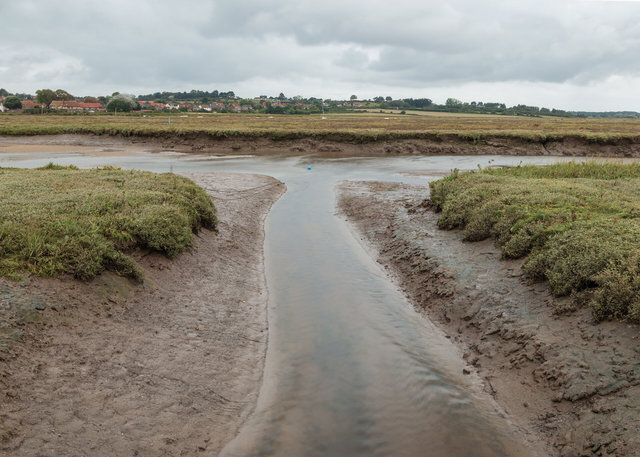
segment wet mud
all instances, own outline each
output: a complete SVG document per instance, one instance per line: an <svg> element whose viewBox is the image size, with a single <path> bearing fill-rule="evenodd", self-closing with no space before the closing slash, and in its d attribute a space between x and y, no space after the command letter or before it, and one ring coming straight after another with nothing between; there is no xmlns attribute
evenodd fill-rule
<svg viewBox="0 0 640 457"><path fill-rule="evenodd" d="M215 199L220 218L219 232L202 231L194 248L171 261L157 254L141 252L135 254L147 278L142 287L107 272L88 284L68 278L48 279L27 277L18 283L0 278L0 342L0 456L106 456L217 455L224 444L231 440L254 409L262 379L267 340L267 296L263 265L263 222L272 204L284 191L284 184L268 176L205 173L189 175Z"/></svg>
<svg viewBox="0 0 640 457"><path fill-rule="evenodd" d="M403 289L417 309L443 329L461 349L468 364L464 373L477 372L484 381L484 387L516 422L528 431L527 440L546 444L549 455L574 456L640 456L640 437L637 433L640 423L640 344L638 327L619 322L594 324L589 310L583 309L568 315L560 315L555 311L562 308L563 301L550 296L546 283L532 284L523 276L520 261L501 261L499 251L491 241L472 243L462 242L462 233L437 229L437 217L428 203L428 187L386 182L345 182L339 189L338 207L378 260Z"/></svg>

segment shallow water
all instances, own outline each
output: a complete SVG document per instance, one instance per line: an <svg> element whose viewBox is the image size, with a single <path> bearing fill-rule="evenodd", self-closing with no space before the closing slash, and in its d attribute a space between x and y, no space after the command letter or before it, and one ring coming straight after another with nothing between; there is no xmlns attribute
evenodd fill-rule
<svg viewBox="0 0 640 457"><path fill-rule="evenodd" d="M557 160L552 158L494 157L440 157L321 160L298 158L249 158L215 159L207 156L167 155L92 157L74 154L29 156L2 156L0 166L39 166L52 161L84 167L108 164L140 169L181 172L229 171L271 174L286 183L288 191L273 207L266 224L265 257L269 299L269 340L264 380L255 414L221 454L227 456L471 456L475 457L529 455L513 435L513 427L498 413L494 404L481 390L477 377L461 375L464 363L453 345L428 321L421 318L354 237L345 221L335 215L335 185L346 179L401 181L426 184L428 177L409 176L404 173L424 171L436 175L454 168L465 169L492 164L543 163Z"/></svg>

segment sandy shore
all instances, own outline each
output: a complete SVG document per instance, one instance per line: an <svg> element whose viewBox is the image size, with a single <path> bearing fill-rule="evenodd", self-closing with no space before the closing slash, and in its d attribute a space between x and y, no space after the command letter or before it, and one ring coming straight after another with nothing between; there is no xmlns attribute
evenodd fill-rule
<svg viewBox="0 0 640 457"><path fill-rule="evenodd" d="M172 261L158 255L141 253L137 256L148 278L142 287L107 272L92 282L28 278L16 284L0 278L0 315L3 319L1 336L5 342L22 333L22 337L0 350L0 456L108 456L215 455L231 439L254 408L261 383L267 342L267 294L263 268L263 221L270 208L284 191L284 185L270 177L255 175L203 174L190 176L213 196L220 217L219 233L201 232L195 248Z"/></svg>
<svg viewBox="0 0 640 457"><path fill-rule="evenodd" d="M443 329L461 348L468 363L465 373L475 371L484 379L485 387L517 425L526 432L531 445L544 444L549 455L574 456L640 456L640 360L639 327L618 322L593 323L589 309L583 309L568 315L559 315L553 310L562 306L562 301L551 297L546 284L529 284L522 275L521 261L503 261L492 241L463 244L461 233L444 231L437 229L437 217L426 202L428 187L388 183L346 182L339 189L338 204L340 209L398 284L402 287L417 309Z"/></svg>

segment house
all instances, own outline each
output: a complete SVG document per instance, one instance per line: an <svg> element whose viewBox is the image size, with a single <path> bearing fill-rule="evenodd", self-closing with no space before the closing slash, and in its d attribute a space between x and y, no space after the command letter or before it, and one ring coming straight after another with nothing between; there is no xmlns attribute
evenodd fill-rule
<svg viewBox="0 0 640 457"><path fill-rule="evenodd" d="M64 111L105 111L105 108L99 103L90 103L74 101L58 101L60 100L51 102L49 109L53 110Z"/></svg>
<svg viewBox="0 0 640 457"><path fill-rule="evenodd" d="M150 101L140 100L139 103L142 109L149 110L161 110L165 109L165 104L163 103L159 103L152 101Z"/></svg>
<svg viewBox="0 0 640 457"><path fill-rule="evenodd" d="M177 110L180 108L180 104L176 103L170 103L172 102L165 104L164 108L166 109L173 110Z"/></svg>
<svg viewBox="0 0 640 457"><path fill-rule="evenodd" d="M4 106L3 104L4 98L0 97L0 112L5 112L7 110Z"/></svg>
<svg viewBox="0 0 640 457"><path fill-rule="evenodd" d="M45 107L44 104L34 102L31 100L23 100L22 103L22 108L23 110L32 109L41 109Z"/></svg>

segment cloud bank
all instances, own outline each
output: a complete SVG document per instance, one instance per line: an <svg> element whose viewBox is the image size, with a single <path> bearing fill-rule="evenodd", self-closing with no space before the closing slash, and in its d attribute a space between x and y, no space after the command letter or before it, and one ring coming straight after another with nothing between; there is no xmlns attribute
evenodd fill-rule
<svg viewBox="0 0 640 457"><path fill-rule="evenodd" d="M640 109L640 95L633 91L640 79L640 1L461 1L363 0L342 1L278 0L184 0L180 2L155 1L89 0L23 0L0 5L3 26L0 30L0 86L16 92L33 92L40 87L63 88L75 94L101 94L115 91L145 93L163 90L215 89L233 90L244 96L284 92L289 95L343 98L355 93L359 96L429 97L442 102L445 97L533 104L570 109Z"/></svg>

